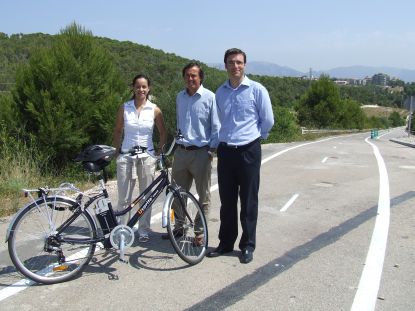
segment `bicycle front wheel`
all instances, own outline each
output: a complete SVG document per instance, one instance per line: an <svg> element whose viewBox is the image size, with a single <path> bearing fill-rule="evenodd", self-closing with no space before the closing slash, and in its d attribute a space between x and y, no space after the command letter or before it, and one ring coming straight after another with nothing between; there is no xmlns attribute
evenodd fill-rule
<svg viewBox="0 0 415 311"><path fill-rule="evenodd" d="M46 284L53 284L69 280L79 274L89 262L94 254L95 246L91 241L96 238L96 226L88 212L83 212L68 226L59 234L55 231L72 216L77 205L76 201L66 197L48 197L44 199L39 199L23 209L11 225L10 234L8 241L8 248L11 259L18 271L33 281Z"/></svg>
<svg viewBox="0 0 415 311"><path fill-rule="evenodd" d="M208 231L206 219L198 201L196 199L192 194L184 190L180 190L177 195L173 195L171 200L169 203L167 229L171 243L180 258L192 265L199 263L205 256L208 244Z"/></svg>

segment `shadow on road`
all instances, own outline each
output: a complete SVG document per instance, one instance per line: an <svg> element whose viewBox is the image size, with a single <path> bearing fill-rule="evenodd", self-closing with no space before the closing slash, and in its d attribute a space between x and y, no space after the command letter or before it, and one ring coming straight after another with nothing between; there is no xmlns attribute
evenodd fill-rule
<svg viewBox="0 0 415 311"><path fill-rule="evenodd" d="M304 259L323 248L336 242L342 237L353 230L377 215L377 206L373 206L367 210L319 235L310 241L295 248L287 252L282 256L277 258L257 269L252 273L242 278L231 284L207 298L185 310L217 310L224 309L234 304L258 288ZM415 191L410 191L391 200L390 205L392 209L400 204L415 197Z"/></svg>

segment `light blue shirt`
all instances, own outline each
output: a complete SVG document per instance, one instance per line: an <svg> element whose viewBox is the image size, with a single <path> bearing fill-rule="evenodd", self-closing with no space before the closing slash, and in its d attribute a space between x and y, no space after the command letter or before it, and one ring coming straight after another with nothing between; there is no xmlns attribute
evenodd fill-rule
<svg viewBox="0 0 415 311"><path fill-rule="evenodd" d="M262 84L251 80L245 76L241 84L234 90L228 80L217 89L216 96L216 100L219 118L221 125L219 135L219 141L238 146L247 144L260 137L266 139L274 123L274 119L271 102L268 92Z"/></svg>
<svg viewBox="0 0 415 311"><path fill-rule="evenodd" d="M191 145L200 147L208 145L211 148L216 148L218 144L218 136L220 125L217 113L217 108L215 100L215 94L201 85L197 91L193 96L190 96L185 89L178 93L176 100L176 106L177 128L184 137L179 143L189 147Z"/></svg>

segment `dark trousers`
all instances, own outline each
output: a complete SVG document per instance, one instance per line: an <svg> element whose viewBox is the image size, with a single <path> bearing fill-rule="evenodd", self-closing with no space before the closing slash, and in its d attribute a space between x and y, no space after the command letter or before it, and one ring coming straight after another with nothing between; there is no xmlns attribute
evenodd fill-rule
<svg viewBox="0 0 415 311"><path fill-rule="evenodd" d="M242 230L242 236L239 245L240 250L247 249L254 251L256 242L256 228L258 213L258 195L260 180L261 152L261 147L259 139L247 145L237 148L229 147L225 144L221 143L218 147L217 151L218 161L218 177L219 193L221 202L220 217L221 221L219 235L220 245L229 248L233 248L238 235L238 217L237 213L238 193L240 199L241 209L240 214L240 218Z"/></svg>

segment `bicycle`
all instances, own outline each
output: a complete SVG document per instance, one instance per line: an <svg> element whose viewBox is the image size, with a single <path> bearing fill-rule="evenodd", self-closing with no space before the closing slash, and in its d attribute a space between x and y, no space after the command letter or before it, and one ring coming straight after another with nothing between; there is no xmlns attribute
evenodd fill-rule
<svg viewBox="0 0 415 311"><path fill-rule="evenodd" d="M106 188L107 176L105 168L117 154L115 148L104 145L94 145L87 148L75 159L81 162L85 170L98 176L99 190L91 195L82 192L72 184L65 183L56 188L23 189L26 197L30 197L32 201L18 211L10 223L6 235L10 257L17 270L33 281L45 284L52 284L67 281L81 273L93 257L97 243L102 243L104 248L114 248L119 250L119 260L125 263L125 249L132 245L134 238L133 227L164 190L167 194L162 208L162 227L167 229L172 246L181 259L191 265L197 264L204 259L208 245L208 230L205 216L196 198L189 192L172 183L169 171L166 165L167 156L171 154L177 142L176 136L168 151L157 156L153 155L146 149L138 146L127 152L132 155L146 152L157 160L161 171L157 178L123 210L118 212L114 211ZM117 217L128 213L140 202L142 203L126 225L119 224ZM66 191L73 192L75 198L65 195ZM38 198L33 197L32 193L37 193ZM91 210L93 206L96 218Z"/></svg>

